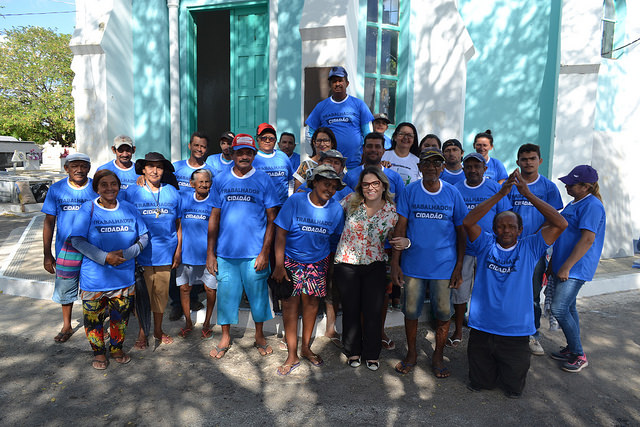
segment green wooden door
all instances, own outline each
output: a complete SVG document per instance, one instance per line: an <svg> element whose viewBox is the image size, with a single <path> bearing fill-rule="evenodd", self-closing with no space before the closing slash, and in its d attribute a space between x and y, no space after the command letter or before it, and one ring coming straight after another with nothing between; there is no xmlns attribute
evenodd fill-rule
<svg viewBox="0 0 640 427"><path fill-rule="evenodd" d="M268 121L268 57L269 21L266 7L256 7L252 8L244 8L232 9L230 15L231 26L230 33L231 98L230 102L231 116L231 129L237 133L247 133L254 136L258 124Z"/></svg>

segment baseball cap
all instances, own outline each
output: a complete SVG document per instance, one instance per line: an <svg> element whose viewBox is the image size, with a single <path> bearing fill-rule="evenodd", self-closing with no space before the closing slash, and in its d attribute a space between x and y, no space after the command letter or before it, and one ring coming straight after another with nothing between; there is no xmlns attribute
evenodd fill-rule
<svg viewBox="0 0 640 427"><path fill-rule="evenodd" d="M455 139L449 139L442 144L442 151L451 146L453 146L458 147L462 152L463 150L462 145L459 140Z"/></svg>
<svg viewBox="0 0 640 427"><path fill-rule="evenodd" d="M337 190L342 190L346 185L342 180L340 176L336 173L333 167L328 165L321 165L314 168L311 175L307 180L307 187L312 188L309 184L313 181L319 176L327 179L334 180L338 180L339 184Z"/></svg>
<svg viewBox="0 0 640 427"><path fill-rule="evenodd" d="M579 165L572 169L572 171L567 175L558 179L566 185L573 185L579 183L594 183L598 181L598 174L595 169L588 165Z"/></svg>
<svg viewBox="0 0 640 427"><path fill-rule="evenodd" d="M433 148L430 148L420 153L419 160L421 162L428 159L433 157L437 157L443 161L445 160L441 150Z"/></svg>
<svg viewBox="0 0 640 427"><path fill-rule="evenodd" d="M392 123L391 122L386 114L382 113L381 113L374 115L374 121L379 120L385 121L388 124Z"/></svg>
<svg viewBox="0 0 640 427"><path fill-rule="evenodd" d="M115 136L113 143L113 145L116 150L121 146L123 145L127 145L131 147L135 147L135 143L134 142L129 136L124 135L120 135L116 137Z"/></svg>
<svg viewBox="0 0 640 427"><path fill-rule="evenodd" d="M78 153L74 153L67 156L65 161L65 165L73 161L84 161L88 163L91 163L90 158L87 154L76 152Z"/></svg>
<svg viewBox="0 0 640 427"><path fill-rule="evenodd" d="M342 160L343 162L346 160L344 156L338 150L334 149L330 149L328 150L320 153L320 157L319 160L321 161L327 158L336 158Z"/></svg>
<svg viewBox="0 0 640 427"><path fill-rule="evenodd" d="M231 131L226 131L222 133L219 139L222 140L226 140L230 142L232 142L235 136Z"/></svg>
<svg viewBox="0 0 640 427"><path fill-rule="evenodd" d="M267 123L263 123L259 125L257 129L257 135L261 135L266 132L270 132L274 134L276 134L276 132L275 128L271 125Z"/></svg>
<svg viewBox="0 0 640 427"><path fill-rule="evenodd" d="M255 151L257 151L253 137L250 135L240 133L242 134L237 134L234 138L232 142L232 147L234 151L243 148L249 148Z"/></svg>
<svg viewBox="0 0 640 427"><path fill-rule="evenodd" d="M463 162L466 162L469 158L473 158L479 161L483 164L486 165L486 161L484 157L479 153L475 152L469 154L464 157Z"/></svg>
<svg viewBox="0 0 640 427"><path fill-rule="evenodd" d="M330 79L335 76L337 77L341 77L348 78L348 74L345 68L341 66L333 66L330 71L328 78Z"/></svg>

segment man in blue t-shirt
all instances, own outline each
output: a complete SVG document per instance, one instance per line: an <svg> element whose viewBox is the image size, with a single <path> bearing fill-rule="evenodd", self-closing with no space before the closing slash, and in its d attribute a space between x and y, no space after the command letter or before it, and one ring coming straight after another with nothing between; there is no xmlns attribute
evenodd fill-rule
<svg viewBox="0 0 640 427"><path fill-rule="evenodd" d="M43 204L42 211L45 215L43 228L44 269L51 274L56 274L56 260L65 241L72 231L75 216L84 202L96 198L97 194L92 190L91 179L87 178L91 167L89 155L81 153L75 153L66 157L64 168L69 176L53 184L50 188ZM70 279L60 279L56 278L53 297L53 301L62 305L63 323L62 330L54 337L55 342L62 343L66 342L74 332L71 326L72 307L78 292L78 281ZM54 256L51 249L54 231L57 227Z"/></svg>
<svg viewBox="0 0 640 427"><path fill-rule="evenodd" d="M296 146L295 134L288 132L282 132L278 144L278 149L286 154L289 158L291 165L293 171L297 171L300 164L300 155L294 151Z"/></svg>
<svg viewBox="0 0 640 427"><path fill-rule="evenodd" d="M557 210L561 210L563 206L561 195L556 185L551 181L539 174L538 169L542 162L540 155L540 149L538 145L528 143L519 147L517 154L517 163L520 168L520 174L534 195L552 206ZM513 187L508 196L514 211L521 216L523 223L523 237L536 233L545 220L541 213L521 194ZM539 341L539 333L541 313L540 300L544 272L546 268L546 253L541 256L536 266L532 278L534 316L536 331L530 338L530 349L533 355L544 355L544 351Z"/></svg>
<svg viewBox="0 0 640 427"><path fill-rule="evenodd" d="M380 168L385 174L389 180L390 188L390 192L394 194L394 200L397 202L405 187L402 177L394 170L382 166L381 161L384 154L384 136L379 133L373 132L366 135L363 148L363 165L351 169L344 175L344 181L353 191L357 185L360 175L366 166L374 166Z"/></svg>
<svg viewBox="0 0 640 427"><path fill-rule="evenodd" d="M253 320L255 324L255 340L254 345L263 357L274 352L267 343L263 331L263 322L272 318L269 302L267 279L270 273L269 262L269 254L275 232L274 221L279 200L270 179L266 173L256 170L252 164L257 151L253 138L247 134L237 134L232 144L234 165L229 172L214 178L211 193L213 207L209 222L206 266L210 273L217 275L218 282L217 321L222 327L222 338L209 355L216 359L222 358L230 348L230 324L238 324L238 310L244 289L250 304Z"/></svg>
<svg viewBox="0 0 640 427"><path fill-rule="evenodd" d="M465 234L461 223L468 212L465 203L457 189L439 178L444 167L444 156L439 149L428 149L420 153L418 165L423 179L409 184L401 195L397 204L398 221L393 237L405 237L410 239L409 245L402 253L402 262L400 262L400 251L394 249L391 262L391 275L394 285L404 286L403 305L408 351L404 359L395 366L396 371L403 374L410 372L417 363L416 341L418 321L421 314L427 287L430 291L431 306L436 320L436 344L432 359L432 371L437 378L447 378L451 371L444 365L443 353L448 334L451 315L450 289L459 287L462 281L461 273L465 247Z"/></svg>
<svg viewBox="0 0 640 427"><path fill-rule="evenodd" d="M445 166L441 175L441 179L453 185L454 185L465 180L465 174L463 173L462 160L464 152L462 145L457 139L449 139L442 144L442 151L445 158Z"/></svg>
<svg viewBox="0 0 640 427"><path fill-rule="evenodd" d="M316 129L323 126L328 127L334 132L337 142L337 149L347 158L347 169L357 167L361 162L363 137L372 131L371 122L375 119L366 104L360 99L347 95L347 88L349 84L347 71L342 66L334 66L329 73L329 79L332 95L328 98L318 103L305 121L308 128L308 139L310 140Z"/></svg>
<svg viewBox="0 0 640 427"><path fill-rule="evenodd" d="M135 152L135 145L133 141L129 136L123 135L115 136L111 149L116 157L116 159L98 167L97 171L104 169L112 170L118 177L121 183L120 191L118 194L118 200L124 200L125 190L131 185L135 185L137 179L138 179L132 159Z"/></svg>
<svg viewBox="0 0 640 427"><path fill-rule="evenodd" d="M214 173L213 169L205 161L205 157L208 147L208 137L204 134L200 132L194 132L191 136L188 146L190 153L190 157L187 159L174 162L173 165L175 170L174 174L178 182L178 185L181 193L185 192L192 193L195 191L190 184L191 175L196 170L203 168L211 170L212 173Z"/></svg>
<svg viewBox="0 0 640 427"><path fill-rule="evenodd" d="M232 152L231 145L235 135L229 131L224 131L219 139L219 144L221 151L220 153L211 155L207 158L206 163L212 168L214 177L223 172L225 172L233 166Z"/></svg>
<svg viewBox="0 0 640 427"><path fill-rule="evenodd" d="M456 189L460 192L469 210L473 209L479 204L497 193L501 187L498 183L485 177L486 165L484 157L478 153L471 153L465 157L463 170L466 179L455 184ZM476 266L476 258L465 252L462 271L462 283L460 287L452 290L451 296L455 314L455 329L451 337L447 341L447 346L456 347L462 342L462 334L463 322L474 281ZM483 230L491 230L493 219L498 213L511 209L511 204L507 198L503 198L480 220L479 224Z"/></svg>
<svg viewBox="0 0 640 427"><path fill-rule="evenodd" d="M500 382L505 389L506 397L517 398L521 396L530 364L529 337L534 331L532 296L530 280L536 262L549 246L553 244L567 226L567 222L552 206L536 197L530 190L517 169L507 179L498 193L481 203L467 215L463 222L468 238L468 249L477 259L477 269L470 307L469 325L471 329L468 348L470 390L493 389ZM477 224L503 198L511 191L514 186L543 216L548 224L536 233L518 240L523 228L522 218L514 211L505 211L495 216L493 222L493 235Z"/></svg>
<svg viewBox="0 0 640 427"><path fill-rule="evenodd" d="M290 160L284 152L275 150L275 146L277 139L276 129L268 123L263 123L258 126L256 138L258 142L258 146L259 150L254 159L253 166L256 170L260 170L269 175L277 193L281 205L286 201L289 195L289 186L290 182L293 178L293 172Z"/></svg>

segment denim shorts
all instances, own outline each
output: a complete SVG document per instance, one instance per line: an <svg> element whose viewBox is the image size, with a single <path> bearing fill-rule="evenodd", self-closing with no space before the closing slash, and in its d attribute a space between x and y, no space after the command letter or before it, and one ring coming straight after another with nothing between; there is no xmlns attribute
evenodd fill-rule
<svg viewBox="0 0 640 427"><path fill-rule="evenodd" d="M68 279L56 277L55 280L54 290L52 298L53 301L60 304L71 304L78 299L79 277Z"/></svg>
<svg viewBox="0 0 640 427"><path fill-rule="evenodd" d="M462 282L458 289L451 289L451 299L453 304L464 304L468 302L470 298L475 276L476 266L477 262L476 257L469 255L464 255L462 270Z"/></svg>
<svg viewBox="0 0 640 427"><path fill-rule="evenodd" d="M420 318L424 304L425 296L427 287L429 286L432 311L436 319L442 321L446 321L450 319L453 313L450 297L449 279L423 279L404 276L405 282L403 296L403 312L407 320L416 320Z"/></svg>
<svg viewBox="0 0 640 427"><path fill-rule="evenodd" d="M198 265L180 264L176 270L176 286L181 286L186 284L193 285L204 284L207 288L215 290L217 289L217 281L216 277L209 273L209 272L204 265Z"/></svg>

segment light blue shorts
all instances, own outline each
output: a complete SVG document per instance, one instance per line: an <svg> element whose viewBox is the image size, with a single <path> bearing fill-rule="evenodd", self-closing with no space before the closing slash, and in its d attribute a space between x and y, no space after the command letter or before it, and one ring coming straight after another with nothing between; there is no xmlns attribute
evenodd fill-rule
<svg viewBox="0 0 640 427"><path fill-rule="evenodd" d="M450 297L449 279L423 279L404 276L403 311L406 319L411 320L416 320L420 318L423 306L427 287L429 287L430 293L430 298L433 315L437 320L444 321L450 320L453 313Z"/></svg>
<svg viewBox="0 0 640 427"><path fill-rule="evenodd" d="M53 301L60 304L72 304L77 300L78 296L79 282L79 278L67 279L56 277L55 279L54 290L52 298Z"/></svg>
<svg viewBox="0 0 640 427"><path fill-rule="evenodd" d="M269 298L267 279L270 273L270 267L260 271L254 270L255 259L226 259L218 256L218 270L216 278L218 283L217 298L217 323L221 325L238 324L238 311L241 301L243 288L250 303L251 312L254 322L263 322L273 318Z"/></svg>
<svg viewBox="0 0 640 427"><path fill-rule="evenodd" d="M186 284L192 285L204 284L207 288L215 290L217 289L217 282L216 277L209 272L204 265L198 265L180 264L176 270L176 286L179 287Z"/></svg>

